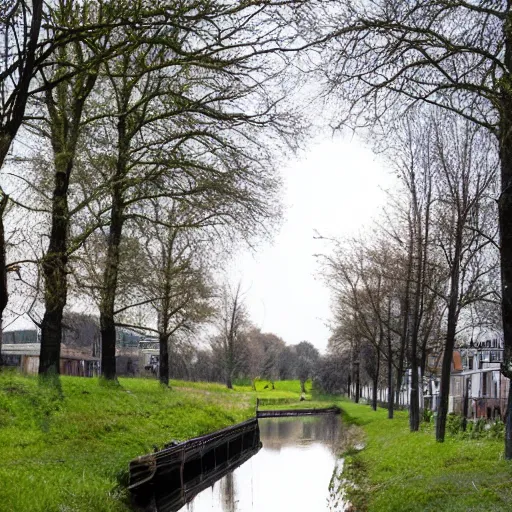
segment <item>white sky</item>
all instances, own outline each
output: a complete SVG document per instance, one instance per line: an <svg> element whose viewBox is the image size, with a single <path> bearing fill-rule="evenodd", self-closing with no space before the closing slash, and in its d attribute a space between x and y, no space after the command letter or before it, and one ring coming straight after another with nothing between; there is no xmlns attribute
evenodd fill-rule
<svg viewBox="0 0 512 512"><path fill-rule="evenodd" d="M385 190L391 188L392 178L381 158L375 155L356 137L337 137L312 141L307 151L282 170L285 183L285 221L279 233L275 236L273 244L262 245L256 252L242 251L235 259L232 270L233 279L242 279L245 298L253 323L265 332L272 332L283 338L287 344L295 344L303 340L311 341L321 352L325 350L330 333L326 324L330 316L329 293L317 273L318 267L314 254L328 251L328 242L313 239L316 231L325 237L339 237L347 234L356 233L375 218L385 202Z"/></svg>

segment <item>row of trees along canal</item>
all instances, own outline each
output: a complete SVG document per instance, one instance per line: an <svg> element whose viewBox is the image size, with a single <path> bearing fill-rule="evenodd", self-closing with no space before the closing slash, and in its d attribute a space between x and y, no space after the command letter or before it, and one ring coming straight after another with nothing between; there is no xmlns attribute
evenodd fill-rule
<svg viewBox="0 0 512 512"><path fill-rule="evenodd" d="M414 111L394 126L395 137L389 163L401 185L389 198L388 205L368 235L346 240L334 240L335 248L332 254L322 258L326 278L334 297L334 333L330 341L331 350L341 356L345 355L346 365L360 364L372 381L373 407L377 407L377 392L385 373L387 380L389 418L393 418L393 402L398 400L405 368L411 368L410 430L418 430L420 421L419 392L423 388L422 379L427 373L428 355L439 356L443 351L439 412L436 436L444 439L452 356L456 339L469 341L480 330L500 330L499 255L497 242L496 205L498 159L490 133L448 114L418 117Z"/></svg>
<svg viewBox="0 0 512 512"><path fill-rule="evenodd" d="M500 173L498 202L501 302L504 339L503 375L512 377L512 99L512 8L507 1L403 0L222 2L76 1L11 0L1 5L0 164L2 168L0 313L7 305L7 275L19 267L6 261L6 239L25 257L28 252L40 272L43 300L41 374L57 374L62 314L69 292L97 300L101 318L103 374L114 379L114 325L131 310L132 300L142 305L158 305L158 330L164 340L172 335L172 285L164 285L175 267L203 268L207 264L190 257L219 239L232 240L239 233L250 234L273 215L273 151L297 142L299 124L286 94L297 89L293 80L307 66L332 102L336 127L387 126L415 106L420 117L430 119L433 111L453 114L447 140L425 135L439 164L431 187L402 171L412 201L402 212L407 236L397 235L408 250L405 296L388 302L388 318L379 301L370 307L379 312L378 339L388 340L399 300L411 313L398 332L409 361L422 361L425 326L438 291L447 299L443 346L445 354L443 388L437 438L443 440L448 388L446 374L458 318L483 293L479 290L466 299L466 274L479 260L484 267L491 257L466 244L470 232L475 234L474 244L483 245L490 233L480 231L480 197L490 194L492 161L495 156ZM465 176L466 167L451 161L473 144L479 138L491 151L481 176ZM169 294L137 290L128 280L144 281L133 272L120 272L135 260ZM31 221L30 238L19 229L5 233L4 216ZM361 250L355 246L341 266L350 277ZM512 413L507 413L505 457L512 458ZM441 252L449 264L448 293L441 285L447 268L437 268ZM362 286L383 291L392 281L383 269L382 281ZM444 220L449 226L445 239L430 226ZM176 264L168 249L172 244L188 263ZM445 182L447 197L431 200ZM359 303L360 277L351 301ZM417 413L413 407L410 424L415 428ZM158 230L158 244L149 231ZM441 213L443 203L449 215Z"/></svg>

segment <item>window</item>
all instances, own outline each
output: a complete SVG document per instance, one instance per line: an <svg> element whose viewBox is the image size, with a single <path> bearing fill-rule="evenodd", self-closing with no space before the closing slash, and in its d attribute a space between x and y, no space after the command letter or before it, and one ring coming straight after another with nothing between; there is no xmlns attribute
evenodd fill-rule
<svg viewBox="0 0 512 512"><path fill-rule="evenodd" d="M469 356L468 361L468 368L469 370L473 370L473 360L474 360L473 356Z"/></svg>
<svg viewBox="0 0 512 512"><path fill-rule="evenodd" d="M493 362L501 362L502 360L502 352L500 351L491 351L490 356L490 361Z"/></svg>

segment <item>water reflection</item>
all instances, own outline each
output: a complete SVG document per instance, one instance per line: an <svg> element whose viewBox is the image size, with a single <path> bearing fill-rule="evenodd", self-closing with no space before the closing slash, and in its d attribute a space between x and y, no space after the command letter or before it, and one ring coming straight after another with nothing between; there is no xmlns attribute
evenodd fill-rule
<svg viewBox="0 0 512 512"><path fill-rule="evenodd" d="M334 470L338 463L336 455L340 440L341 430L341 422L338 414L289 418L267 418L259 420L260 430L260 438L264 446L257 454L235 470L195 497L193 501L182 508L180 512L266 512L290 510L296 512L334 510L329 493L329 484Z"/></svg>

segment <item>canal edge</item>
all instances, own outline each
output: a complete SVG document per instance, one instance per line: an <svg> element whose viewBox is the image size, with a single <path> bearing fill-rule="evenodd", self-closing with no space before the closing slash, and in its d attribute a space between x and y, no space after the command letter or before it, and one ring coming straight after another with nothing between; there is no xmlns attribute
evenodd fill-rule
<svg viewBox="0 0 512 512"><path fill-rule="evenodd" d="M356 419L352 417L341 407L340 412L344 426L344 434L345 438L342 443L338 456L343 462L341 470L337 474L335 469L330 485L333 492L337 491L338 497L344 504L343 512L368 512L367 494L368 486L367 469L365 463L361 457L361 453L364 449L366 445L366 435L363 428L358 424ZM335 487L335 481L339 483Z"/></svg>

